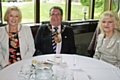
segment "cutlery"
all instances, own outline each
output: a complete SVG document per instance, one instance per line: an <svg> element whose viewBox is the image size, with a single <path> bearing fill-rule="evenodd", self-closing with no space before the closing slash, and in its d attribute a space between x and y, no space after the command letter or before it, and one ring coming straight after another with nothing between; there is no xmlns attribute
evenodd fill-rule
<svg viewBox="0 0 120 80"><path fill-rule="evenodd" d="M47 59L47 61L54 63L57 63L51 60Z"/></svg>
<svg viewBox="0 0 120 80"><path fill-rule="evenodd" d="M73 66L76 66L76 55L73 55Z"/></svg>

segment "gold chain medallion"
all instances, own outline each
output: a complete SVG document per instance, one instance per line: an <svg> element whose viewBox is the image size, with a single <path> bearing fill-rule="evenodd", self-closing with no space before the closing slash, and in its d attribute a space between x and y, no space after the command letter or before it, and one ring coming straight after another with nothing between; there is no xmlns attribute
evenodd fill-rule
<svg viewBox="0 0 120 80"><path fill-rule="evenodd" d="M19 47L18 46L17 44L16 46L16 41L15 37L17 36L20 31L22 27L22 25L20 25L20 29L16 32L15 33L15 34L10 33L12 32L7 31L7 27L5 25L5 29L11 41L10 42L11 46L13 46L15 48Z"/></svg>
<svg viewBox="0 0 120 80"><path fill-rule="evenodd" d="M22 25L20 25L20 29L13 35L11 35L10 36L9 31L8 32L6 27L5 25L5 29L9 37L15 37L21 29L22 27Z"/></svg>
<svg viewBox="0 0 120 80"><path fill-rule="evenodd" d="M62 34L64 31L66 27L66 25L64 25L63 30L62 28L61 32L59 32L59 33L54 31L50 28L49 24L45 24L49 27L47 28L53 33L51 34L55 34L55 35L54 39L55 43L60 43L62 41L59 35L60 34Z"/></svg>
<svg viewBox="0 0 120 80"><path fill-rule="evenodd" d="M54 38L55 43L60 43L61 41L61 39L58 35L57 33L56 36Z"/></svg>

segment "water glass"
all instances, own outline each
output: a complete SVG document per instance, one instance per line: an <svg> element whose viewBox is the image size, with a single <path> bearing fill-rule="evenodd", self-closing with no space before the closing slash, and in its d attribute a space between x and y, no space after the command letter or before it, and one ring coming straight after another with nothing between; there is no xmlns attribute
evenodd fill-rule
<svg viewBox="0 0 120 80"><path fill-rule="evenodd" d="M35 80L53 80L53 78L52 73L50 69L37 69L36 72L35 76Z"/></svg>
<svg viewBox="0 0 120 80"><path fill-rule="evenodd" d="M65 80L66 76L66 68L64 67L60 67L60 66L56 68L56 74L55 72L56 80Z"/></svg>

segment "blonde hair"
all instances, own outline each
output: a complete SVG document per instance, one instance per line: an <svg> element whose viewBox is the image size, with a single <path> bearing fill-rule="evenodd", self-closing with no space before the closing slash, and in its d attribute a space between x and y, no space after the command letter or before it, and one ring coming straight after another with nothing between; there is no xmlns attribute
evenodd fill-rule
<svg viewBox="0 0 120 80"><path fill-rule="evenodd" d="M8 7L5 13L4 17L4 21L8 21L8 17L9 13L13 10L15 10L19 12L19 24L21 22L22 18L22 14L19 8L15 6L11 6L9 7Z"/></svg>
<svg viewBox="0 0 120 80"><path fill-rule="evenodd" d="M116 31L117 30L120 30L120 20L116 13L115 13L111 11L105 11L101 16L99 21L98 24L99 29L100 27L101 33L105 33L104 32L102 28L102 24L101 26L103 19L108 18L112 18L114 22L115 26Z"/></svg>

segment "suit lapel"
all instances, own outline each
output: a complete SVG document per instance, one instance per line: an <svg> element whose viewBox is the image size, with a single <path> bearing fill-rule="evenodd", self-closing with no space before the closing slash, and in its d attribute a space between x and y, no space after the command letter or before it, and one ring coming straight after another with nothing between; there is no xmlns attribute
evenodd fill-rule
<svg viewBox="0 0 120 80"><path fill-rule="evenodd" d="M44 40L50 40L47 42L48 46L50 52L53 52L52 43L51 41L52 37L52 32L49 30L47 24L46 27L45 27L43 36L47 39ZM52 30L52 25L49 24L49 25ZM47 36L47 37L46 38L46 36Z"/></svg>
<svg viewBox="0 0 120 80"><path fill-rule="evenodd" d="M65 39L69 36L65 35L67 34L66 30L67 30L66 28L65 31L61 34L62 40L61 48L61 52L65 52L66 51L66 47L65 47L68 40ZM62 30L64 26L62 24L61 26L61 30Z"/></svg>

